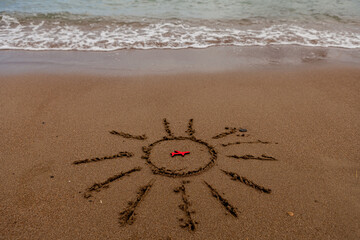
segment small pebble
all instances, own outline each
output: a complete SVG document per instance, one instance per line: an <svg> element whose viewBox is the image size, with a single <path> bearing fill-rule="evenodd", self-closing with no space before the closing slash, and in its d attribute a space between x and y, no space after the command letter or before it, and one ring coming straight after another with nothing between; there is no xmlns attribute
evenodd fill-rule
<svg viewBox="0 0 360 240"><path fill-rule="evenodd" d="M294 216L294 213L292 212L288 212L286 213L290 216Z"/></svg>
<svg viewBox="0 0 360 240"><path fill-rule="evenodd" d="M244 129L240 128L239 131L242 132L247 132L247 129Z"/></svg>

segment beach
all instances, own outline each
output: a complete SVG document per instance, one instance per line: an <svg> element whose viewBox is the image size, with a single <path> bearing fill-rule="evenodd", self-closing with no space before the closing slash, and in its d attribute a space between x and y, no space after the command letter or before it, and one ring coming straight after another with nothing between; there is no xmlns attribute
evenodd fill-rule
<svg viewBox="0 0 360 240"><path fill-rule="evenodd" d="M0 8L0 239L241 239L245 240L302 239L360 239L360 167L359 163L360 149L360 4L358 0L265 0L259 1L237 0L201 0L193 1L171 0L131 1L108 0L102 1L76 0L47 1L41 0L1 0Z"/></svg>
<svg viewBox="0 0 360 240"><path fill-rule="evenodd" d="M0 239L358 239L360 235L359 145L360 115L360 71L357 50L292 47L284 50L255 47L249 50L219 49L213 48L198 50L119 51L117 57L108 53L3 51L1 56L0 95L0 162ZM171 157L170 153L175 150L191 152L187 155Z"/></svg>

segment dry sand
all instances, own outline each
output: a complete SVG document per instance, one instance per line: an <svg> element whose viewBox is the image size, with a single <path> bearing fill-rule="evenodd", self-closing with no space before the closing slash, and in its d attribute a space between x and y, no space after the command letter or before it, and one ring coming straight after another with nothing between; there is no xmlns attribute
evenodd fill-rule
<svg viewBox="0 0 360 240"><path fill-rule="evenodd" d="M352 67L312 66L269 69L261 71L243 71L205 74L184 74L138 77L105 77L68 74L62 75L33 74L2 76L0 80L0 182L0 239L360 239L359 143L360 117L360 69ZM169 157L172 150L191 151L184 157ZM90 158L80 165L73 162ZM166 141L150 144L165 137ZM240 127L248 132L239 132Z"/></svg>

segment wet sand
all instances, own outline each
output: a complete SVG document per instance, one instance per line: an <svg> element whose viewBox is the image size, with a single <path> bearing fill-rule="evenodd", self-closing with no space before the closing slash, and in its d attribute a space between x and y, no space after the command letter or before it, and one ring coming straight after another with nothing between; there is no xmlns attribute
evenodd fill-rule
<svg viewBox="0 0 360 240"><path fill-rule="evenodd" d="M307 64L302 66L230 71L214 73L183 73L141 76L103 76L88 74L52 74L36 73L1 75L0 80L0 161L0 239L358 239L360 235L359 145L360 115L360 69L345 65ZM171 157L170 153L175 150L190 151L188 155Z"/></svg>

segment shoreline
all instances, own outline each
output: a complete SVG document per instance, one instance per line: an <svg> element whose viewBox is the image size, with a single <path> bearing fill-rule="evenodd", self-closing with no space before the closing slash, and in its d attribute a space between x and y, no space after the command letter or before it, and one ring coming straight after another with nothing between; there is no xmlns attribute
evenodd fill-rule
<svg viewBox="0 0 360 240"><path fill-rule="evenodd" d="M335 48L306 47L293 45L289 46L275 46L233 47L212 47L204 49L186 49L168 50L164 49L142 50L122 50L110 52L62 51L36 51L14 50L4 50L0 51L0 69L1 75L26 74L33 73L56 74L86 74L100 76L127 76L175 74L184 73L207 73L229 72L241 70L252 70L257 71L263 69L271 69L303 66L308 67L314 65L336 66L341 65L355 66L360 63L360 50Z"/></svg>

